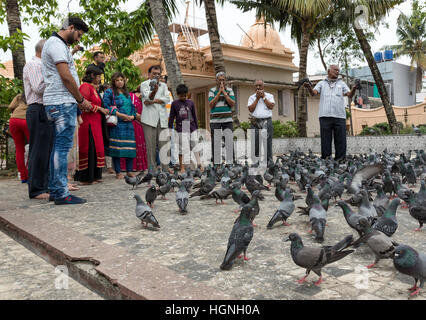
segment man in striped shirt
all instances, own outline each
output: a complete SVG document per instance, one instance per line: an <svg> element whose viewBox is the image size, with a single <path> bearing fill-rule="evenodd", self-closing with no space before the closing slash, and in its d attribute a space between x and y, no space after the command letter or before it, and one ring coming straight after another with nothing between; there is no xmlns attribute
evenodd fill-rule
<svg viewBox="0 0 426 320"><path fill-rule="evenodd" d="M322 160L332 155L332 140L334 135L335 153L335 161L344 160L346 156L346 113L344 101L344 96L348 96L350 100L354 95L357 88L355 85L350 91L344 80L338 78L340 69L337 65L330 65L328 69L328 77L324 80L320 81L313 90L308 81L303 85L307 88L312 96L320 94L319 115L320 127Z"/></svg>
<svg viewBox="0 0 426 320"><path fill-rule="evenodd" d="M28 106L26 114L27 125L29 130L29 149L28 170L29 174L28 181L29 198L42 199L48 199L49 160L53 141L53 125L48 121L43 104L43 95L45 88L42 71L41 53L46 40L40 40L35 47L36 54L31 61L26 64L23 70L23 77L25 93Z"/></svg>
<svg viewBox="0 0 426 320"><path fill-rule="evenodd" d="M212 138L212 161L215 163L221 163L221 153L222 131L225 136L226 150L226 159L227 163L232 163L233 157L233 128L232 109L235 104L235 98L233 90L225 85L226 78L224 72L220 72L216 74L216 87L210 88L208 97L210 112L210 126Z"/></svg>

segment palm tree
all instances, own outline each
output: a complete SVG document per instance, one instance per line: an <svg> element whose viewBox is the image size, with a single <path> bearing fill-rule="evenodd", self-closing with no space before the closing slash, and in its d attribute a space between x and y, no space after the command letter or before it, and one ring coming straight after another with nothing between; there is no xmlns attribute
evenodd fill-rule
<svg viewBox="0 0 426 320"><path fill-rule="evenodd" d="M154 26L159 38L163 56L166 66L168 78L170 79L170 82L173 93L176 97L176 87L180 84L184 83L180 68L176 54L174 45L172 37L169 29L169 25L164 6L163 1L159 0L149 0L149 4L152 18L153 18Z"/></svg>
<svg viewBox="0 0 426 320"><path fill-rule="evenodd" d="M417 0L414 0L412 6L412 15L408 16L402 12L398 18L398 26L396 32L399 44L385 47L382 49L392 49L396 58L401 56L408 55L411 59L411 70L413 70L415 65L417 66L416 83L416 93L421 92L424 69L426 68L426 14L419 5Z"/></svg>
<svg viewBox="0 0 426 320"><path fill-rule="evenodd" d="M215 73L216 74L219 72L225 72L225 66L222 48L220 41L220 36L218 28L217 18L216 11L215 0L196 0L199 5L204 4L207 24L210 43L210 47ZM234 105L232 108L232 115L234 127L239 127L240 123ZM223 4L223 0L219 3Z"/></svg>
<svg viewBox="0 0 426 320"><path fill-rule="evenodd" d="M17 34L21 33L22 28L21 25L21 21L19 7L17 0L5 0L6 7L6 11L7 21L9 32L10 38ZM17 47L16 45L13 51L12 49L12 54L14 73L14 77L23 80L23 69L26 64L24 47L21 41Z"/></svg>

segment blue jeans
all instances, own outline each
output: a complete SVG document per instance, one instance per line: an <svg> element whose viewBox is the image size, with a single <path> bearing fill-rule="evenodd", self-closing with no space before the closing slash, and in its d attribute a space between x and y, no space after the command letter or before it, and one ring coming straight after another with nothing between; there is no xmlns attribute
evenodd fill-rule
<svg viewBox="0 0 426 320"><path fill-rule="evenodd" d="M112 157L114 169L116 173L120 173L121 171L121 167L120 162L121 158L117 157ZM131 172L133 169L133 162L134 158L124 158L126 162L126 170L127 172Z"/></svg>
<svg viewBox="0 0 426 320"><path fill-rule="evenodd" d="M74 131L75 131L77 114L77 104L63 104L61 105L55 105L45 106L47 117L49 121L53 122L54 131L53 134L53 148L50 156L49 179L49 190L52 197L56 199L61 199L69 196L67 173L68 163L68 154L73 145Z"/></svg>

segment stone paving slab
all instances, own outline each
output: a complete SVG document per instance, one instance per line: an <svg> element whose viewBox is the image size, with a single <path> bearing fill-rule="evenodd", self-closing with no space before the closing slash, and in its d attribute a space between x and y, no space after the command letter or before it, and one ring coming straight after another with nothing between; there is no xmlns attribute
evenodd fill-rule
<svg viewBox="0 0 426 320"><path fill-rule="evenodd" d="M381 260L375 269L367 271L364 267L373 262L374 256L367 247L362 246L350 256L323 268L324 282L319 289L313 283L318 277L312 273L308 278L308 283L300 285L295 281L304 275L304 270L295 265L291 259L289 242L282 242L292 232L298 232L306 245L319 246L313 240L313 236L307 233L307 217L295 213L288 219L289 227L277 225L271 230L266 230L266 225L279 205L274 195L274 188L269 192L264 192L265 200L260 202L261 211L255 222L258 226L248 249L249 261L236 261L231 271L221 271L219 267L226 251L227 241L237 214L231 212L238 207L231 199L226 200L224 205L216 205L214 200L190 199L188 215L183 216L178 213L174 192L167 195L168 200L155 200L154 212L161 226L159 231L142 228L140 222L135 216L135 201L132 196L136 193L144 198L147 186L133 190L121 180L117 180L111 175L104 175L104 183L91 186L83 186L75 194L88 199L86 204L75 206L59 206L40 200L28 200L25 187L14 180L0 181L0 201L6 202L9 209L0 209L0 216L13 214L12 208L17 208L22 217L42 218L113 248L126 250L131 256L168 269L200 285L204 285L237 299L384 299L409 299L408 288L412 286L412 278L396 272L391 259ZM397 214L399 227L393 238L400 243L408 244L421 251L426 253L426 231L412 232L418 225L405 209L399 208ZM330 205L324 245L331 245L339 241L347 234L354 233L346 223L340 208ZM415 299L424 300L426 296L424 291ZM305 206L303 199L296 201L296 205ZM84 247L83 242L74 245ZM368 275L368 284L364 279Z"/></svg>
<svg viewBox="0 0 426 320"><path fill-rule="evenodd" d="M93 292L58 270L53 266L24 247L6 235L0 231L0 300L99 300L103 298Z"/></svg>

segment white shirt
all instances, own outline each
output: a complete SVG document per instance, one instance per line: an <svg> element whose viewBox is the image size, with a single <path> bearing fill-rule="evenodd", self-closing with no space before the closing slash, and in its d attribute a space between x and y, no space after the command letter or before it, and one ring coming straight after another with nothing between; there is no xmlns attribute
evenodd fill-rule
<svg viewBox="0 0 426 320"><path fill-rule="evenodd" d="M265 103L263 98L260 98L253 113L252 112L252 116L258 119L262 119L272 117L272 110L267 107ZM274 97L272 94L265 92L265 98L270 102L275 104ZM256 93L249 97L248 104L249 107L256 99Z"/></svg>
<svg viewBox="0 0 426 320"><path fill-rule="evenodd" d="M156 128L160 120L160 128L168 128L168 117L167 113L166 104L170 102L170 98L168 89L166 84L162 82L159 82L159 87L157 91L153 100L158 99L164 102L161 104L155 103L150 105L146 105L145 102L146 100L150 100L149 97L151 90L149 85L152 80L149 79L141 83L141 91L143 107L143 111L141 117L141 122L145 124Z"/></svg>

